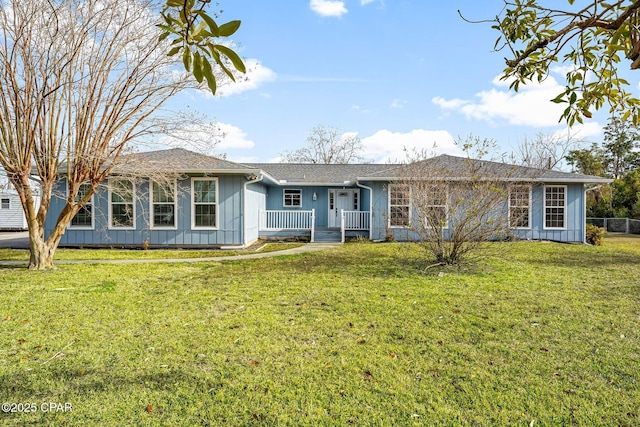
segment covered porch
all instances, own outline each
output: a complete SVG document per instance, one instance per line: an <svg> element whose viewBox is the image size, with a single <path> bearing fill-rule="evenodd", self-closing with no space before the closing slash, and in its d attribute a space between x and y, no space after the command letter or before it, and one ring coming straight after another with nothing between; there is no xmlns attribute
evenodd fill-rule
<svg viewBox="0 0 640 427"><path fill-rule="evenodd" d="M311 210L260 210L259 215L259 234L261 238L308 238L311 243L322 241L322 242L335 241L344 242L347 237L363 236L370 239L371 219L371 211L350 211L341 209L338 216L337 227L319 228L316 224L316 210Z"/></svg>

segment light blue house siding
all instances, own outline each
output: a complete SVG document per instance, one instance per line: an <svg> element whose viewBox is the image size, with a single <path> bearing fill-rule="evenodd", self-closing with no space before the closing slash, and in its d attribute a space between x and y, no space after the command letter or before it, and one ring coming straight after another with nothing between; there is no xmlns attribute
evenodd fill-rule
<svg viewBox="0 0 640 427"><path fill-rule="evenodd" d="M369 205L370 195L368 190L357 187L333 186L303 186L290 185L286 186L272 186L268 187L266 202L266 210L304 210L306 211L315 210L315 221L316 228L325 229L329 227L329 191L346 189L359 191L359 211L365 211L369 210ZM302 194L300 207L284 207L284 193L285 189L292 189L301 190ZM317 200L313 200L315 194Z"/></svg>
<svg viewBox="0 0 640 427"><path fill-rule="evenodd" d="M586 224L584 218L585 209L584 184L562 184L548 183L546 184L533 185L531 196L531 227L527 229L514 229L513 232L516 237L521 239L558 241L580 243L584 242ZM365 184L373 188L373 203L371 223L372 230L371 235L373 240L384 240L389 236L398 241L417 240L417 236L406 228L402 227L389 227L388 216L388 182L374 182ZM544 229L544 222L545 216L544 197L545 185L551 186L556 185L566 186L567 191L566 198L566 226L562 229Z"/></svg>
<svg viewBox="0 0 640 427"><path fill-rule="evenodd" d="M563 230L547 229L544 228L544 220L545 216L544 207L544 185L537 185L533 186L532 191L531 229L519 229L513 230L515 236L522 239L559 241L566 242L580 243L584 242L586 222L585 219L585 209L584 184L572 184L567 186L566 226ZM546 185L565 185L550 183Z"/></svg>
<svg viewBox="0 0 640 427"><path fill-rule="evenodd" d="M218 226L216 230L192 230L192 212L191 177L177 180L177 210L175 214L177 222L175 229L152 229L150 217L149 184L147 180L137 183L135 189L135 229L131 230L109 228L108 180L102 183L93 197L93 225L91 229L68 228L62 238L60 244L70 246L110 245L117 246L142 246L146 240L152 246L203 246L242 245L244 240L243 231L243 186L246 181L242 175L219 175L218 180L218 198L216 208L218 212ZM53 199L45 225L45 236L50 233L59 214L65 204L64 195L66 195L66 179L62 178L58 183L55 193L61 196ZM254 229L257 229L257 217L252 219Z"/></svg>
<svg viewBox="0 0 640 427"><path fill-rule="evenodd" d="M266 204L267 192L267 187L261 183L248 183L246 186L245 201L246 205L245 214L245 234L244 244L248 244L258 239L259 238L260 210L264 209Z"/></svg>

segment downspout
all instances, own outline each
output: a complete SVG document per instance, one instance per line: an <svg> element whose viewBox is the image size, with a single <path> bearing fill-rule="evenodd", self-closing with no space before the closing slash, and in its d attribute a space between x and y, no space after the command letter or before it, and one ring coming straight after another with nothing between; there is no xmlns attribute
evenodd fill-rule
<svg viewBox="0 0 640 427"><path fill-rule="evenodd" d="M370 216L369 233L369 240L373 240L373 212L372 208L373 200L373 192L372 188L360 183L356 179L356 185L361 188L363 188L369 190L370 194L369 207Z"/></svg>

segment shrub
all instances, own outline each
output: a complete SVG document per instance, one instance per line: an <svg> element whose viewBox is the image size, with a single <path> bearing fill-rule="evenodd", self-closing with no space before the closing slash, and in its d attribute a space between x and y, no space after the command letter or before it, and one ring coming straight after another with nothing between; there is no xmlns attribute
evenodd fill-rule
<svg viewBox="0 0 640 427"><path fill-rule="evenodd" d="M598 227L592 224L587 224L586 229L586 243L596 246L602 245L603 240L606 233L606 229Z"/></svg>

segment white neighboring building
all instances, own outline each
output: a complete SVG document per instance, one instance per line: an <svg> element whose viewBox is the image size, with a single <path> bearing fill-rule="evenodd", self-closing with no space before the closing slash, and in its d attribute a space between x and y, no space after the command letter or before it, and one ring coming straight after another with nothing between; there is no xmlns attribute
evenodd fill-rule
<svg viewBox="0 0 640 427"><path fill-rule="evenodd" d="M27 223L19 197L15 192L8 190L0 190L0 230L23 230L27 229Z"/></svg>
<svg viewBox="0 0 640 427"><path fill-rule="evenodd" d="M9 182L5 181L4 184L0 186L0 231L15 230L27 230L27 222L20 200L19 196ZM38 208L40 202L40 198L37 194L36 199L36 208Z"/></svg>

